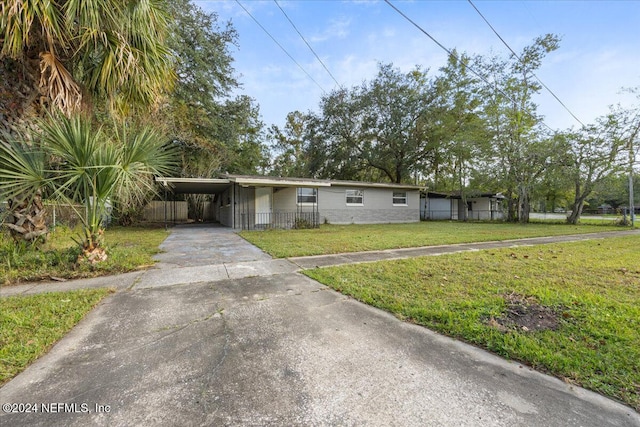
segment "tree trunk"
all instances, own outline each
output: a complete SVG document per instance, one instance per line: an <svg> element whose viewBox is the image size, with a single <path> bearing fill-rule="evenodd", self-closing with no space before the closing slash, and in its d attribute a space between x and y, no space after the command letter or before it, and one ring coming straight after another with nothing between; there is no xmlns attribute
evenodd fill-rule
<svg viewBox="0 0 640 427"><path fill-rule="evenodd" d="M507 222L518 222L518 206L519 202L518 199L513 197L513 193L510 189L507 192Z"/></svg>
<svg viewBox="0 0 640 427"><path fill-rule="evenodd" d="M3 77L0 81L0 129L12 133L28 128L33 127L32 119L41 115L42 106L44 101L39 90L39 66L40 60L38 56L32 52L29 58L20 63L10 58L0 58L0 73Z"/></svg>
<svg viewBox="0 0 640 427"><path fill-rule="evenodd" d="M580 218L583 209L586 196L590 193L590 189L587 187L584 191L580 191L582 187L580 182L576 180L575 185L574 201L572 202L571 213L567 218L567 222L571 224L577 224Z"/></svg>
<svg viewBox="0 0 640 427"><path fill-rule="evenodd" d="M531 208L530 203L529 194L526 189L521 189L519 192L519 217L518 219L520 224L525 224L529 222L529 216Z"/></svg>
<svg viewBox="0 0 640 427"><path fill-rule="evenodd" d="M567 222L571 224L577 224L580 218L584 205L584 197L580 197L575 199L572 205L572 210L571 214L567 217Z"/></svg>
<svg viewBox="0 0 640 427"><path fill-rule="evenodd" d="M27 197L8 200L8 215L5 221L4 226L9 229L14 241L25 241L29 243L33 243L45 239L48 232L48 228L46 224L46 210L43 204L39 190L30 201Z"/></svg>

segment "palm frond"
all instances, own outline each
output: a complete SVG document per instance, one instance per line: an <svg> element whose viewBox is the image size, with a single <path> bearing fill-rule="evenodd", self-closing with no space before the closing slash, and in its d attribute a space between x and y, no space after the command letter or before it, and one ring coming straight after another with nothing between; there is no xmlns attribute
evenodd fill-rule
<svg viewBox="0 0 640 427"><path fill-rule="evenodd" d="M150 194L154 194L156 190L154 182L154 176L170 174L178 165L177 149L167 143L166 139L149 127L131 130L126 123L116 128L115 135L115 140L119 153L119 174L115 197L120 204L126 206L140 205L147 200Z"/></svg>
<svg viewBox="0 0 640 427"><path fill-rule="evenodd" d="M38 35L45 44L43 49L52 51L58 46L65 47L70 37L68 29L62 22L62 16L56 3L48 0L5 0L0 3L0 39L4 40L0 54L16 59L21 57L26 49L39 41L30 39L34 35Z"/></svg>
<svg viewBox="0 0 640 427"><path fill-rule="evenodd" d="M49 52L44 52L40 54L41 60L40 66L41 70L40 86L45 90L54 105L67 115L79 110L81 105L82 95L80 88L69 72L53 53Z"/></svg>
<svg viewBox="0 0 640 427"><path fill-rule="evenodd" d="M34 194L43 186L47 184L47 177L44 171L45 159L45 154L40 148L29 145L22 136L14 136L3 132L0 136L0 189L6 198L22 197L26 194Z"/></svg>

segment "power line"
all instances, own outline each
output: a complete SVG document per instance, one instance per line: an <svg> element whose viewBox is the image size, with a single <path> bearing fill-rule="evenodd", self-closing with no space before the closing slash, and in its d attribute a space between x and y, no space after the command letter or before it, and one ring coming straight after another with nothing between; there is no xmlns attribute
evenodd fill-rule
<svg viewBox="0 0 640 427"><path fill-rule="evenodd" d="M327 93L321 85L301 66L288 52L269 32L240 2L239 0L236 0L236 2L256 23L280 48L314 83L319 87L324 94Z"/></svg>
<svg viewBox="0 0 640 427"><path fill-rule="evenodd" d="M519 61L523 64L523 60L520 57L499 34L483 14L479 10L472 1L473 0L468 0L469 3L491 29L494 33L500 40ZM536 74L532 72L532 74L541 85L553 96L572 117L579 123L584 127L585 125L559 98Z"/></svg>
<svg viewBox="0 0 640 427"><path fill-rule="evenodd" d="M417 28L417 29L428 37L449 55L459 61L461 60L455 53L444 46L418 24L410 18L388 0L384 0L388 5L409 22ZM466 68L488 85L492 85L484 76L477 72L470 66L467 64ZM496 90L504 96L510 101L517 105L517 101L515 100L501 89L496 86ZM550 130L555 133L557 131L548 126L542 119L540 123ZM533 118L536 118L534 114L529 111L525 110L526 113Z"/></svg>
<svg viewBox="0 0 640 427"><path fill-rule="evenodd" d="M321 59L295 25L284 10L280 5L277 0L274 0L275 3L282 12L289 22L293 27L301 38L317 59L339 88L341 86L333 75Z"/></svg>

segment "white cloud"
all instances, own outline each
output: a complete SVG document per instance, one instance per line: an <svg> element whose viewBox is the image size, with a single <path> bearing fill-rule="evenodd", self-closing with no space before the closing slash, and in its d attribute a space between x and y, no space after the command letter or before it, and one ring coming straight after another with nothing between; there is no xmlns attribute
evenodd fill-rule
<svg viewBox="0 0 640 427"><path fill-rule="evenodd" d="M343 17L330 21L328 26L321 32L310 37L309 38L310 42L314 43L318 43L325 42L332 39L343 39L348 37L350 28L351 20Z"/></svg>

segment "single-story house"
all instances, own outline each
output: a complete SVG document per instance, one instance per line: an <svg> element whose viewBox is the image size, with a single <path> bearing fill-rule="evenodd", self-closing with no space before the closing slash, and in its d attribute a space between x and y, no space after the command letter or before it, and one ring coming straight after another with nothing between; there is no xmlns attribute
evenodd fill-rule
<svg viewBox="0 0 640 427"><path fill-rule="evenodd" d="M285 228L299 228L313 226L323 223L340 224L395 223L420 221L420 192L422 187L413 185L351 181L236 175L226 174L214 179L194 178L178 178L160 177L155 179L167 191L176 194L213 194L213 218L226 226L238 229Z"/></svg>
<svg viewBox="0 0 640 427"><path fill-rule="evenodd" d="M466 218L470 220L498 220L503 219L502 201L505 197L499 193L470 193L466 198L466 204L462 202L462 197L459 192L453 192L449 193L428 191L421 194L421 218L432 220L464 220L466 210Z"/></svg>

